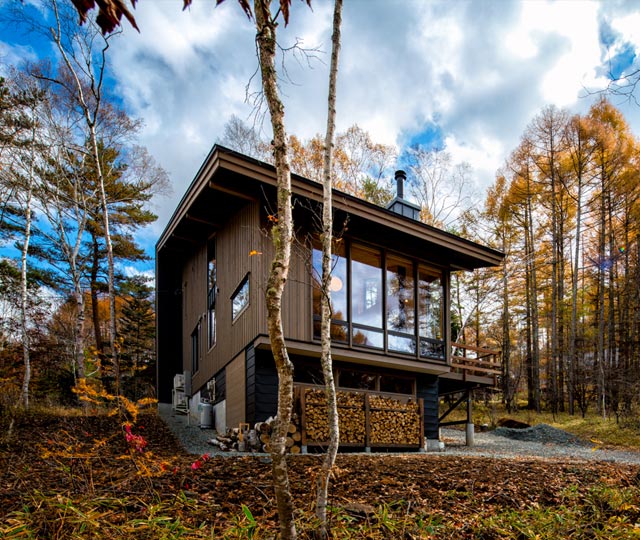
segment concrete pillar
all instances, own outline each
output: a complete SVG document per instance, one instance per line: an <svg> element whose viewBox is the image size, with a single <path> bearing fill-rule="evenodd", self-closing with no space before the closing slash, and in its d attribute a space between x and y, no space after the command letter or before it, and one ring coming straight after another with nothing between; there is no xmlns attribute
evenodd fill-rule
<svg viewBox="0 0 640 540"><path fill-rule="evenodd" d="M472 423L467 423L466 426L466 446L470 447L474 446L474 424Z"/></svg>
<svg viewBox="0 0 640 540"><path fill-rule="evenodd" d="M467 390L467 413L466 436L466 446L470 447L474 445L474 426L472 416L472 394L471 390Z"/></svg>

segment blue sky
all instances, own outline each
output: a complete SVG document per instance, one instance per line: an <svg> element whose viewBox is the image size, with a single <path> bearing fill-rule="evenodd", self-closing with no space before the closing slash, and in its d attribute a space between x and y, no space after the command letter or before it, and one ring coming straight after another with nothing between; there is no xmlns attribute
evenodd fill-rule
<svg viewBox="0 0 640 540"><path fill-rule="evenodd" d="M396 145L400 153L412 143L433 144L447 149L456 161L469 163L480 194L493 182L496 171L517 144L528 123L547 103L584 113L596 98L585 91L605 88L609 72L618 75L632 69L640 48L640 1L452 0L347 0L344 7L342 52L338 88L338 131L357 123L378 142ZM110 53L113 87L131 115L144 119L141 142L170 174L174 195L154 201L160 220L139 237L150 250L211 146L222 136L223 128L232 113L252 123L251 106L246 100L245 88L257 68L253 28L235 1L229 0L214 9L214 0L195 0L192 8L183 13L181 0L139 0L135 12L140 34L125 24L123 35L114 40ZM288 131L305 139L323 131L326 121L326 93L332 11L332 2L313 0L313 10L294 0L290 26L282 30L280 41L285 47L299 38L307 48L320 48L319 60L309 62L288 58L290 81L283 84ZM0 34L0 70L23 59L51 55L51 50L6 28ZM640 134L640 110L637 105L613 100L623 112L636 134ZM15 0L0 0L0 12ZM40 0L24 0L27 7Z"/></svg>

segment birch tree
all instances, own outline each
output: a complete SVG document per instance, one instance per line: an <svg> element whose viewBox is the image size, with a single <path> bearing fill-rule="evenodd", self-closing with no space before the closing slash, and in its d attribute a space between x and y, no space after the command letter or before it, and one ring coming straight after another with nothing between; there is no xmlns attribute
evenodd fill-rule
<svg viewBox="0 0 640 540"><path fill-rule="evenodd" d="M318 478L317 489L316 514L319 520L319 538L329 538L327 518L328 489L330 477L338 449L340 439L336 390L334 381L331 348L331 322L332 316L330 283L331 279L333 228L332 186L332 168L336 109L336 91L340 46L342 10L342 0L335 0L333 23L332 48L329 81L327 124L324 146L322 232L321 236L322 250L321 311L321 361L328 411L329 443Z"/></svg>
<svg viewBox="0 0 640 540"><path fill-rule="evenodd" d="M30 258L30 245L33 231L34 195L37 180L36 173L38 148L41 144L37 110L43 96L35 84L21 77L16 76L7 96L12 106L12 113L4 117L4 127L12 126L13 132L7 140L10 149L10 157L6 169L2 167L2 177L3 183L13 195L23 221L21 227L17 227L20 233L16 243L20 253L19 306L21 347L24 370L21 394L22 405L28 409L30 402L30 385L32 368L30 350L29 280Z"/></svg>

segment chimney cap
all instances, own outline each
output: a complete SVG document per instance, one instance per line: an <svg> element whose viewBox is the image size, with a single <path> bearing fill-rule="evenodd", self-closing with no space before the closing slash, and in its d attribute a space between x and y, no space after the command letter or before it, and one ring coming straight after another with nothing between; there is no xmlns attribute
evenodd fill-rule
<svg viewBox="0 0 640 540"><path fill-rule="evenodd" d="M407 178L407 173L403 170L397 170L395 173L395 177L396 181L398 179L406 180Z"/></svg>

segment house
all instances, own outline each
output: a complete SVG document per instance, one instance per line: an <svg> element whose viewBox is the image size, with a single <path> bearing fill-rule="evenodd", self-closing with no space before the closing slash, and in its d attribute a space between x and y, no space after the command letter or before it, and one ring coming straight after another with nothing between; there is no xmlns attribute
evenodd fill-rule
<svg viewBox="0 0 640 540"><path fill-rule="evenodd" d="M207 157L156 245L157 307L158 399L178 407L189 402L191 411L197 411L199 403L212 403L218 427L263 421L276 411L277 376L268 340L264 288L273 253L269 233L275 210L276 179L274 167L216 145ZM453 356L449 317L451 272L500 265L502 253L417 221L419 208L402 198L403 171L397 172L398 195L386 209L334 190L335 229L337 238L332 283L332 320L333 356L338 387L361 396L389 396L403 403L419 403L421 436L437 441L442 418L437 414L440 395L465 392L477 386L492 386L498 373L490 351L457 347ZM293 174L292 184L296 240L293 248L291 269L283 301L283 322L289 353L295 367L294 381L298 389L312 388L322 381L320 367L318 270L321 262L317 235L323 186Z"/></svg>

